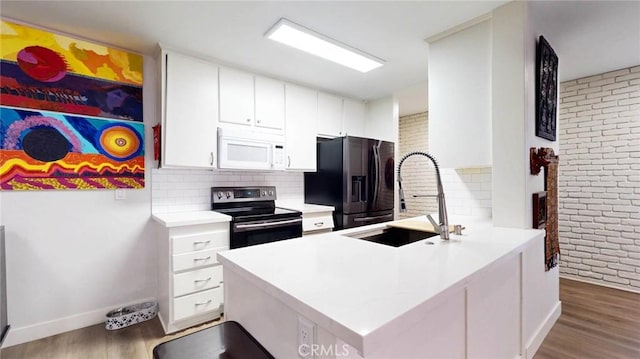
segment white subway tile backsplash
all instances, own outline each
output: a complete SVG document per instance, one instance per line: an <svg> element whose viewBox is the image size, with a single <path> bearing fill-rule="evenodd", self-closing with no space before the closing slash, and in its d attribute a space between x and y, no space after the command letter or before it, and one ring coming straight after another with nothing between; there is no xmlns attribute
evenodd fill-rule
<svg viewBox="0 0 640 359"><path fill-rule="evenodd" d="M302 200L304 196L304 186L303 173L254 171L200 170L170 169L152 169L152 212L159 213L205 210L210 209L210 197L211 187L220 186L241 186L264 185L276 186L277 193L279 199L285 199Z"/></svg>

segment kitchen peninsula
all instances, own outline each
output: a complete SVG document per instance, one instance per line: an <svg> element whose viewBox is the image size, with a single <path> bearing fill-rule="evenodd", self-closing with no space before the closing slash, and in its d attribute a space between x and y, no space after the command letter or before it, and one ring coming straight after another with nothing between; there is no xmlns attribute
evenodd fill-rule
<svg viewBox="0 0 640 359"><path fill-rule="evenodd" d="M500 228L494 227L488 222L464 222L467 228L462 235L451 235L450 242L433 237L396 248L350 237L354 233L386 226L381 224L222 252L217 255L224 268L225 298L225 318L239 322L277 358L299 358L298 320L312 323L311 341L317 345L316 357L391 358L502 358L531 357L560 312L560 302L556 303L554 310L536 330L532 338L526 338L524 334L533 317L527 310L539 296L534 295L537 278L543 273L543 231Z"/></svg>

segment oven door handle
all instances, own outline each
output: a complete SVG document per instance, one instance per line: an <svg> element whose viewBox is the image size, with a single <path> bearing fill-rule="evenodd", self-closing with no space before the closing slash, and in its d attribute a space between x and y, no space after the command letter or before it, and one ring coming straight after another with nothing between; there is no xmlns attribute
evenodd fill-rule
<svg viewBox="0 0 640 359"><path fill-rule="evenodd" d="M296 219L279 221L275 222L257 223L251 224L234 224L234 230L238 232L261 229L275 228L303 222L301 218Z"/></svg>
<svg viewBox="0 0 640 359"><path fill-rule="evenodd" d="M356 218L352 220L355 222L365 222L374 220L379 219L388 218L393 216L393 214L388 214L384 215L371 217L366 217Z"/></svg>

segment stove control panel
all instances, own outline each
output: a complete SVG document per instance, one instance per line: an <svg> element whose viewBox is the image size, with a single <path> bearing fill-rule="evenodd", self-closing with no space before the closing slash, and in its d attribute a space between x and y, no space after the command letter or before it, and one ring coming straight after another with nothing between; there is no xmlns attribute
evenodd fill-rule
<svg viewBox="0 0 640 359"><path fill-rule="evenodd" d="M244 202L255 201L272 201L276 200L276 190L274 186L261 186L257 187L211 187L211 197L212 203Z"/></svg>

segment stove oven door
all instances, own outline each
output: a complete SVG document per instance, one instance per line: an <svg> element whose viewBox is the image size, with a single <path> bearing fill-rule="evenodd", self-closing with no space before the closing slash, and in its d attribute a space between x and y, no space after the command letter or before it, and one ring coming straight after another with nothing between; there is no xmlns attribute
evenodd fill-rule
<svg viewBox="0 0 640 359"><path fill-rule="evenodd" d="M302 219L300 217L291 219L263 220L260 221L231 223L231 234L230 247L231 249L255 245L293 238L301 237L302 233Z"/></svg>

